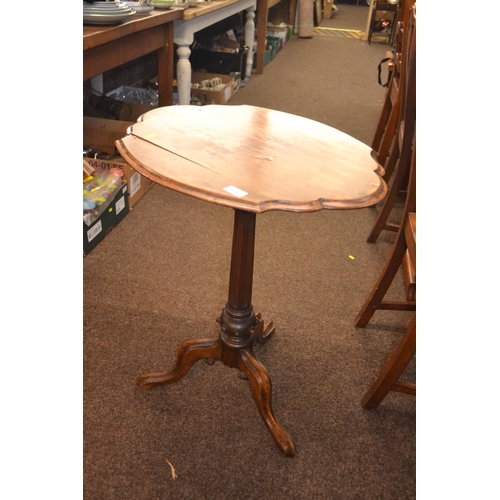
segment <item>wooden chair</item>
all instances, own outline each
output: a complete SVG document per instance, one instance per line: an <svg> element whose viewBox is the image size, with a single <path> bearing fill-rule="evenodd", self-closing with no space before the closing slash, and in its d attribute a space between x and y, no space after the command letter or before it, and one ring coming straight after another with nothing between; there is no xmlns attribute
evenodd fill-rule
<svg viewBox="0 0 500 500"><path fill-rule="evenodd" d="M371 146L374 150L378 152L378 160L383 166L387 159L396 131L399 114L400 92L400 80L402 56L405 35L404 24L409 15L409 8L414 4L415 0L403 0L399 3L396 18L396 23L395 38L393 52L389 67L389 82L384 102Z"/></svg>
<svg viewBox="0 0 500 500"><path fill-rule="evenodd" d="M411 228L415 229L416 219L415 215L409 216L409 214L416 214L416 147L413 148L408 187L408 194L403 212L402 221L396 239L383 269L375 285L356 319L356 327L365 327L374 314L378 310L397 310L412 311L416 310L416 300L409 300L407 296L403 301L384 301L385 296L401 266L406 255L409 255L413 268L416 270L415 231L412 235Z"/></svg>
<svg viewBox="0 0 500 500"><path fill-rule="evenodd" d="M393 68L392 73L394 84L390 98L395 104L395 112L390 115L387 130L379 149L378 162L382 161L385 168L384 181L389 182L399 157L400 150L396 149L399 145L397 140L397 132L400 126L400 120L404 113L401 109L401 105L405 98L405 94L407 82L408 64L409 52L411 48L412 39L415 35L415 0L402 0L398 6L397 37L394 45Z"/></svg>
<svg viewBox="0 0 500 500"><path fill-rule="evenodd" d="M392 150L386 166L383 159L382 145L377 159L385 168L384 180L388 183L394 167L395 171L393 179L373 227L367 239L371 243L375 243L383 229L398 232L399 226L387 222L394 207L397 198L402 192L407 193L408 172L411 161L416 125L416 4L413 4L408 16L408 20L405 26L405 37L400 67L400 75L390 80L394 88L399 87L397 102L393 109L398 111L397 126L395 130Z"/></svg>
<svg viewBox="0 0 500 500"><path fill-rule="evenodd" d="M393 310L416 311L416 299L411 300L407 296L404 300L392 301L387 301L383 299L402 265L404 257L408 255L412 265L416 271L416 146L413 150L410 172L409 190L402 222L390 254L375 286L366 301L356 320L356 327L364 327L369 321L377 310ZM416 385L398 382L405 369L416 353L416 312L415 312L403 337L369 389L362 398L362 406L367 409L375 409L390 391L402 392L407 394L416 395Z"/></svg>

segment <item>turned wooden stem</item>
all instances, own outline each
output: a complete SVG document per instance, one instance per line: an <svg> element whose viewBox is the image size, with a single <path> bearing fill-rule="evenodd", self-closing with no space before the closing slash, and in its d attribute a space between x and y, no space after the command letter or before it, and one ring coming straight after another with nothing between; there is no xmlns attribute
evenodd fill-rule
<svg viewBox="0 0 500 500"><path fill-rule="evenodd" d="M250 331L258 323L251 303L252 295L255 237L256 213L235 209L232 250L229 284L228 300L219 320L221 325L220 337L223 343L232 348L244 348L250 345L253 341Z"/></svg>

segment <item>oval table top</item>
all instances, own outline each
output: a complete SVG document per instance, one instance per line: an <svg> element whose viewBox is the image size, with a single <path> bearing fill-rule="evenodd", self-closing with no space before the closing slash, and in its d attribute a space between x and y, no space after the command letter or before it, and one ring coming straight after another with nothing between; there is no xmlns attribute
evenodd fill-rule
<svg viewBox="0 0 500 500"><path fill-rule="evenodd" d="M332 127L303 117L269 109L251 106L212 105L202 106L180 105L157 108L144 114L127 130L127 136L116 142L119 153L135 170L163 186L208 202L257 213L273 210L308 212L324 209L356 209L376 204L386 195L387 187L382 178L384 171L374 158L375 154L371 148L354 138Z"/></svg>

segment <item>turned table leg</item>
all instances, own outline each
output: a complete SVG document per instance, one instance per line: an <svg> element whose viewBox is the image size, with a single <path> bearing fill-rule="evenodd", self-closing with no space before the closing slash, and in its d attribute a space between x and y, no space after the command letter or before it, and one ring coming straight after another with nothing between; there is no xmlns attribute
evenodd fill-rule
<svg viewBox="0 0 500 500"><path fill-rule="evenodd" d="M245 37L245 45L249 48L247 55L245 73L245 78L250 80L252 71L254 57L255 27L255 7L251 7L246 10Z"/></svg>
<svg viewBox="0 0 500 500"><path fill-rule="evenodd" d="M179 105L189 105L191 101L191 64L189 59L191 52L188 42L184 40L175 40L178 45L177 52L178 57L177 68L177 79L178 99Z"/></svg>

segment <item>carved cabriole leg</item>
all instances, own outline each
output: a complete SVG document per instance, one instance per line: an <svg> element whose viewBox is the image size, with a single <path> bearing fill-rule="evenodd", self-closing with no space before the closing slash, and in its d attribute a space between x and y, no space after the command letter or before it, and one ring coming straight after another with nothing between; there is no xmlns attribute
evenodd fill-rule
<svg viewBox="0 0 500 500"><path fill-rule="evenodd" d="M247 56L245 78L248 79L251 77L252 68L253 64L254 52L255 28L254 17L255 19L255 7L251 7L246 10L245 37L245 44L249 49Z"/></svg>
<svg viewBox="0 0 500 500"><path fill-rule="evenodd" d="M221 346L218 338L212 339L201 339L191 340L183 343L178 350L176 361L173 368L170 371L157 373L151 373L137 377L137 384L144 389L151 388L158 385L164 385L176 382L185 376L194 364L201 359L206 359L221 360Z"/></svg>
<svg viewBox="0 0 500 500"><path fill-rule="evenodd" d="M191 98L191 65L189 59L191 52L187 41L181 40L175 40L178 45L177 54L179 58L176 66L177 72L176 79L177 77L178 99L180 105L189 105Z"/></svg>
<svg viewBox="0 0 500 500"><path fill-rule="evenodd" d="M295 456L295 447L290 437L286 432L276 421L273 413L271 404L272 392L271 380L266 369L254 356L251 347L240 351L240 360L239 369L246 375L260 414L277 445L285 456L291 457Z"/></svg>

